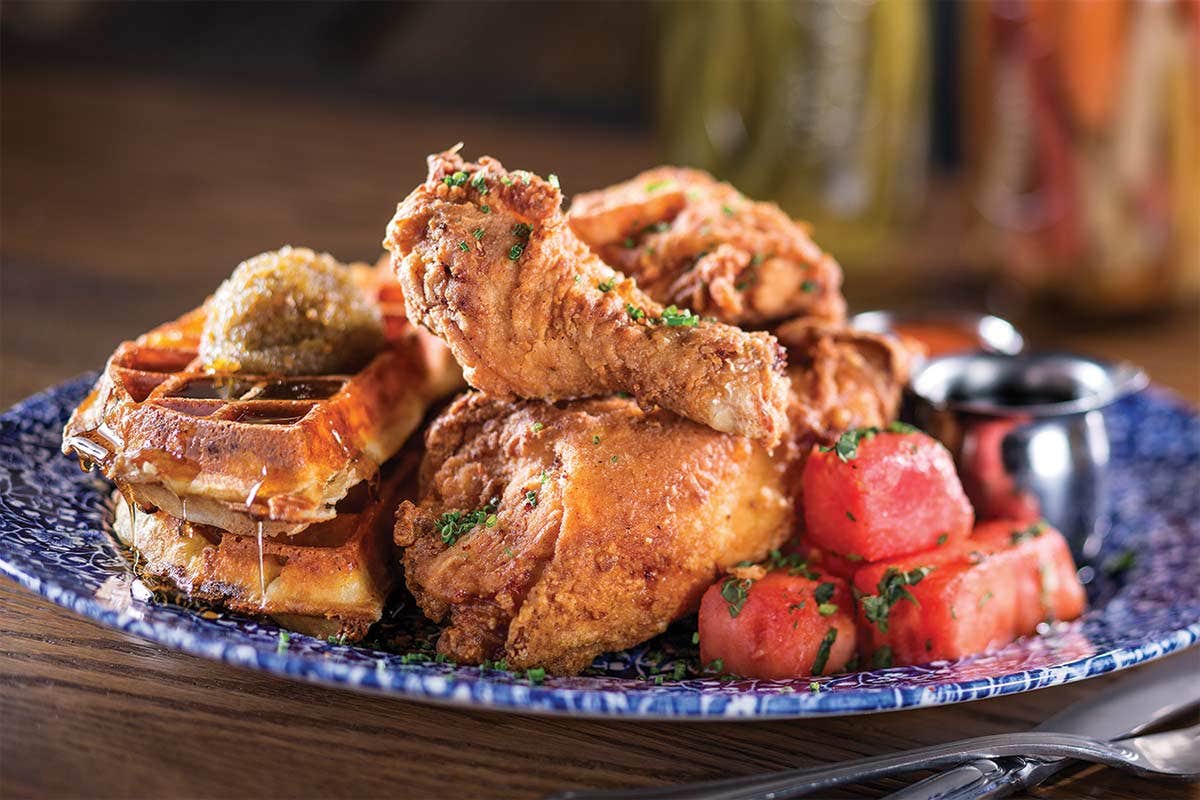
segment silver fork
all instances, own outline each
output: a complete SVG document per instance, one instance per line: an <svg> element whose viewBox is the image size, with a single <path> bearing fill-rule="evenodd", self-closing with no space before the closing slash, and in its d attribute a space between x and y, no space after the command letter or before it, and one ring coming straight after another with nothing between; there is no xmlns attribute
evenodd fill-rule
<svg viewBox="0 0 1200 800"><path fill-rule="evenodd" d="M627 790L571 790L552 795L546 800L781 800L848 783L856 783L914 771L952 767L963 762L1017 757L1033 763L1069 758L1119 768L1141 776L1180 780L1200 780L1200 724L1187 728L1111 742L1071 734L1036 732L999 734L851 761L842 764L668 787Z"/></svg>

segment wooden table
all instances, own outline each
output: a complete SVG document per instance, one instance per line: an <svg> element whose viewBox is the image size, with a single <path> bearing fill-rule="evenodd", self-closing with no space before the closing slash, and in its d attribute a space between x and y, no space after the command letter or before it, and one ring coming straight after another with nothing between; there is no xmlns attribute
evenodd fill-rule
<svg viewBox="0 0 1200 800"><path fill-rule="evenodd" d="M338 99L319 101L244 88L214 88L105 74L4 75L0 340L0 401L3 405L102 362L117 342L195 305L245 256L286 243L309 244L347 258L373 259L393 204L423 176L422 155L462 139L515 165L559 173L567 189L601 186L655 162L654 146L639 133L415 112ZM0 796L7 797L532 797L561 787L663 784L825 762L1028 726L1073 702L1106 691L1113 677L1011 697L933 710L818 721L686 724L606 722L463 711L292 683L181 655L90 623L0 580ZM1200 398L1200 316L1185 312L1153 327L1066 336L1046 342L1134 357L1155 377L1194 401ZM1151 783L1106 770L1090 770L1037 794L1050 797L1173 798L1196 796L1192 788ZM898 784L876 784L863 790L827 796L876 796Z"/></svg>

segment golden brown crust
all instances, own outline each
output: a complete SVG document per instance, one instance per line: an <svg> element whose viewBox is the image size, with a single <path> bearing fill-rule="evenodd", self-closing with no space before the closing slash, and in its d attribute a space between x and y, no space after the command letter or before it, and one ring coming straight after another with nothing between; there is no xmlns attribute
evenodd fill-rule
<svg viewBox="0 0 1200 800"><path fill-rule="evenodd" d="M775 204L750 200L733 187L700 170L660 166L617 185L574 197L568 217L573 231L614 268L636 277L643 290L659 302L681 304L730 324L759 326L802 314L839 323L845 316L845 304L840 291L842 272L835 260L812 241L806 225L792 220Z"/></svg>
<svg viewBox="0 0 1200 800"><path fill-rule="evenodd" d="M528 172L509 172L494 158L467 164L455 151L431 156L429 178L400 204L385 240L407 300L409 317L447 341L472 386L500 397L554 400L628 392L646 406L658 405L719 430L777 443L786 429L787 384L778 343L768 334L747 332L707 320L693 326L672 326L662 321L664 309L624 277L616 275L571 232L559 207L562 198L557 188Z"/></svg>
<svg viewBox="0 0 1200 800"><path fill-rule="evenodd" d="M206 312L201 308L118 347L93 391L65 425L63 450L93 463L148 510L160 508L173 515L245 535L255 534L258 520L266 524L267 535L297 532L310 523L332 518L335 504L353 485L373 477L418 426L431 403L462 386L459 369L442 343L405 323L394 283L379 284L366 266L358 273L366 290L377 292L389 331L389 346L355 375L278 378L248 375L212 375L201 370L197 350Z"/></svg>
<svg viewBox="0 0 1200 800"><path fill-rule="evenodd" d="M437 621L450 617L438 650L460 663L504 658L512 668L543 667L560 674L577 673L601 652L627 647L661 632L672 621L695 609L702 593L722 570L742 560L761 558L788 533L791 511L783 493L780 471L761 446L746 439L724 435L661 410L644 412L631 401L613 398L551 404L533 401L507 402L475 393L457 399L434 423L427 436L419 502L401 504L394 539L402 549L408 586L427 615ZM446 512L478 510L498 497L494 526L476 525L447 546L437 523Z"/></svg>
<svg viewBox="0 0 1200 800"><path fill-rule="evenodd" d="M189 523L160 511L152 513L135 509L116 492L113 530L121 541L135 550L135 559L141 575L164 582L190 598L244 613L272 616L289 628L316 635L338 634L351 641L361 638L380 615L395 578L391 540L393 510L400 496L410 496L416 457L412 453L390 468L388 477L381 483L377 497L365 499L358 508L343 507L335 519L311 525L296 537L262 537L261 573L258 536L237 536L211 527Z"/></svg>

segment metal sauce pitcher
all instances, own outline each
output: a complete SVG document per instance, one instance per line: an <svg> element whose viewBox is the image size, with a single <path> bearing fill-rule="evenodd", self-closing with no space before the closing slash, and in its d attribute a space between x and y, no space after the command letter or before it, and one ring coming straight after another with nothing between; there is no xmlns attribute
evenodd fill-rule
<svg viewBox="0 0 1200 800"><path fill-rule="evenodd" d="M965 489L980 520L1003 518L1027 522L1044 519L1066 535L1076 559L1082 564L1097 557L1108 526L1107 474L1110 457L1108 435L1102 409L1124 396L1143 389L1149 381L1142 369L1127 363L1110 363L1070 354L1050 353L1009 356L990 352L944 356L927 361L911 381L906 413L910 421L942 441L953 453Z"/></svg>

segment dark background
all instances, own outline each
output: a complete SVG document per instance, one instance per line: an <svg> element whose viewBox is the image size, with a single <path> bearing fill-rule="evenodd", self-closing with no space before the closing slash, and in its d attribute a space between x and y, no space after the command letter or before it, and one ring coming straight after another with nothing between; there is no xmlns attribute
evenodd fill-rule
<svg viewBox="0 0 1200 800"><path fill-rule="evenodd" d="M341 2L10 2L0 6L0 404L6 405L56 380L100 365L116 343L194 306L245 257L288 243L326 250L345 260L374 260L394 204L424 176L424 155L464 140L468 154L492 153L511 165L560 175L567 195L615 182L673 156L664 144L658 94L661 43L697 4L622 2ZM974 270L971 203L964 200L960 111L964 3L924 3L929 45L927 193L901 199L904 237L866 260L840 244L828 244L844 265L851 309L936 305L989 309L1012 317L1040 343L1144 360L1158 379L1200 398L1200 327L1194 297L1185 297L1183 318L1163 304L1131 321L1068 317L1028 308ZM710 55L702 42L689 55L699 72ZM817 241L837 241L818 225Z"/></svg>

